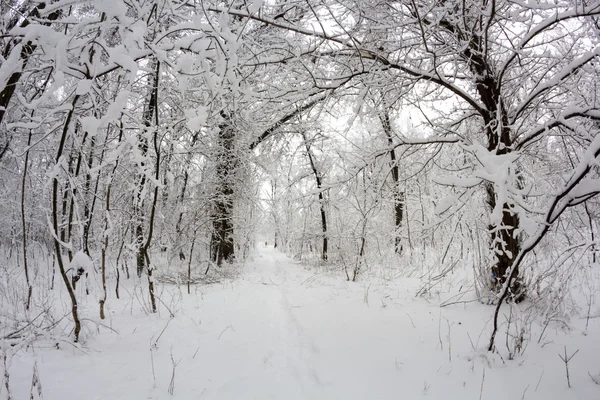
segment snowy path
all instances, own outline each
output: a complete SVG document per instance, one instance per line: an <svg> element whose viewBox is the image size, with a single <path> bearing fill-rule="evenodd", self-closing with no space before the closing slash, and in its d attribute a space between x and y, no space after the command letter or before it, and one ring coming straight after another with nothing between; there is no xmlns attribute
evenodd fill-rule
<svg viewBox="0 0 600 400"><path fill-rule="evenodd" d="M552 343L542 348L532 343L525 357L504 363L498 356L491 356L482 350L488 337L489 307L476 303L440 309L436 303L413 297L420 282L409 279L387 284L347 283L338 277L318 276L271 248L260 248L255 260L247 265L241 277L232 282L196 287L192 295L173 286L164 286L160 297L177 315L171 320L163 309L159 317L140 313L138 301L109 299L110 323L119 334L100 327L101 335L92 335L86 345L87 355L63 343L60 350L40 347L12 360L11 379L15 399L27 399L33 362L37 360L46 399L346 399L504 399L600 399L600 387L593 384L587 375L588 369L600 356L600 340L576 332L569 336L557 334ZM574 350L582 348L570 367L572 385L580 391L569 390L564 383L564 367L556 354L564 344ZM171 354L176 363L173 395L168 393L173 372ZM600 331L597 318L591 322L594 332Z"/></svg>
<svg viewBox="0 0 600 400"><path fill-rule="evenodd" d="M234 302L227 306L227 314L231 314L234 321L222 335L221 340L250 356L241 362L248 363L242 367L233 359L223 365L223 375L231 374L232 365L238 374L216 389L214 398L244 398L249 387L261 388L261 398L281 398L285 393L296 394L301 398L309 398L313 390L320 385L320 379L317 372L311 364L314 357L318 353L318 349L314 343L304 332L293 312L293 307L288 297L288 290L299 282L291 278L287 259L277 252L267 249L261 258L245 276L246 284L242 284ZM251 373L247 382L244 382L244 376Z"/></svg>

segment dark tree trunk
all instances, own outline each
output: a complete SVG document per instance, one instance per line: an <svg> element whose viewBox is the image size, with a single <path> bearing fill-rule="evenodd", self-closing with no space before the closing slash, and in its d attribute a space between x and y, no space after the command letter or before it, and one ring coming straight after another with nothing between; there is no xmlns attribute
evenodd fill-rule
<svg viewBox="0 0 600 400"><path fill-rule="evenodd" d="M319 193L320 212L321 216L321 222L323 235L322 250L322 258L325 262L328 258L328 246L327 227L326 214L325 210L323 193L321 190ZM316 178L319 180L321 178ZM320 183L319 188L320 190Z"/></svg>
<svg viewBox="0 0 600 400"><path fill-rule="evenodd" d="M83 249L86 255L90 256L89 246L88 243L91 220L97 192L95 191L91 195L91 205L89 200L92 178L90 172L93 165L93 156L95 145L95 137L91 137L90 144L87 167L87 172L86 172L83 198L85 199L84 204L83 233L82 243L83 241ZM99 163L101 166L102 158Z"/></svg>
<svg viewBox="0 0 600 400"><path fill-rule="evenodd" d="M304 133L302 133L303 138L312 171L315 177L318 194L320 209L321 223L323 236L322 249L322 260L327 262L328 256L328 249L327 220L325 206L325 201L322 188L322 181L321 176L317 168L313 157L310 149L310 145Z"/></svg>
<svg viewBox="0 0 600 400"><path fill-rule="evenodd" d="M146 184L146 162L142 160L140 167L142 171L139 176L138 186L135 204L136 224L134 229L137 249L136 258L136 264L138 277L141 277L146 267L146 258L144 252L145 241L144 238L144 223L145 219L143 215L143 209L144 199L143 197ZM152 119L154 115L159 110L155 110L157 103L157 89L159 77L158 73L159 71L158 62L154 61L154 65L152 69L155 70L151 81L152 87L150 88L148 100L144 112L143 119L144 127L138 145L141 155L145 158L148 152L148 136L150 132L152 124Z"/></svg>
<svg viewBox="0 0 600 400"><path fill-rule="evenodd" d="M29 311L33 287L30 281L28 265L27 250L27 231L25 209L25 195L26 191L25 187L29 161L29 151L27 149L25 156L21 185L21 213L22 233L23 237L22 241L23 253L23 260L26 282L28 289L28 295L26 305L26 310ZM32 130L29 130L27 144L28 149L31 143L32 134Z"/></svg>
<svg viewBox="0 0 600 400"><path fill-rule="evenodd" d="M117 159L107 179L108 183L107 185L105 199L104 228L103 235L104 239L102 244L101 255L101 278L103 290L103 297L99 300L100 314L100 318L103 319L105 318L104 308L107 297L106 272L106 255L109 243L109 238L108 233L110 225L109 224L109 218L111 211L111 199L112 183L119 164L119 159ZM119 298L119 286L120 276L117 256L116 275L116 284L115 291L117 299ZM123 126L120 120L119 134L117 143L121 143L123 135ZM98 182L97 180L95 193L97 193ZM108 140L108 131L106 137ZM106 140L105 144L104 148L106 148ZM122 249L123 244L122 242L121 247Z"/></svg>
<svg viewBox="0 0 600 400"><path fill-rule="evenodd" d="M477 92L488 113L484 117L485 128L488 141L488 151L497 155L510 154L513 150L513 146L507 111L503 105L501 97L501 92L498 81L491 71L490 67L482 56L481 45L471 43L470 50L465 51L465 56L470 57L472 70L479 77L476 83ZM515 259L521 248L521 238L515 233L519 226L519 217L513 210L513 205L505 202L502 206L502 219L500 224L490 226L491 242L491 248L496 259L491 269L492 287L496 290L500 290L508 278L508 273ZM525 289L517 267L509 289L512 300L519 302L525 298ZM489 183L486 187L487 202L492 210L497 206L497 195L493 185Z"/></svg>
<svg viewBox="0 0 600 400"><path fill-rule="evenodd" d="M216 195L214 199L214 210L212 220L213 229L211 237L211 259L220 267L224 261L231 261L234 257L234 247L233 236L234 232L233 219L233 180L237 163L234 143L235 139L235 131L231 124L232 116L222 112L224 121L220 126L218 141L218 149L216 171Z"/></svg>
<svg viewBox="0 0 600 400"><path fill-rule="evenodd" d="M154 172L154 178L158 183L160 170L160 143L158 137L158 130L159 126L158 115L158 90L160 71L160 63L154 59L152 68L153 74L152 85L146 109L144 110L143 121L145 125L140 143L140 148L144 157L147 155L149 147L148 140L154 123L152 135L156 158L156 164ZM155 185L151 206L147 237L144 242L143 226L144 220L139 213L136 229L136 238L138 247L136 256L137 272L140 278L145 268L148 279L149 294L152 312L157 312L156 301L154 291L153 270L150 261L149 250L153 235L155 217L158 194L158 186ZM137 198L140 209L143 202L142 196L146 182L146 171L142 171L139 184ZM145 163L144 162L141 169L145 169Z"/></svg>
<svg viewBox="0 0 600 400"><path fill-rule="evenodd" d="M56 175L52 181L52 222L54 234L54 243L56 258L61 276L66 287L71 301L71 313L75 324L74 333L74 341L78 343L81 326L78 314L78 303L75 295L74 286L72 286L65 268L62 256L62 245L57 238L59 234L58 209L58 197L59 185L58 178ZM63 128L56 157L56 164L58 164L63 154L65 144L68 134L69 127L74 113L75 106L79 96L75 96L72 102L72 107L67 114Z"/></svg>
<svg viewBox="0 0 600 400"><path fill-rule="evenodd" d="M491 246L496 258L495 263L491 269L492 277L492 287L499 292L508 278L508 274L515 258L518 254L521 248L521 242L517 234L515 238L515 230L519 228L519 219L517 214L510 210L508 204L504 203L501 226L489 226L491 234ZM525 290L522 280L519 275L518 265L509 289L512 299L518 302L523 300L525 296ZM492 210L496 207L496 195L493 185L489 184L486 186L487 198L487 202Z"/></svg>
<svg viewBox="0 0 600 400"><path fill-rule="evenodd" d="M502 91L500 78L494 70L487 57L486 45L487 35L473 34L469 36L465 35L456 21L443 18L437 22L439 27L462 39L464 46L459 50L462 57L475 78L475 88L483 106L480 112L483 119L483 129L488 141L487 149L491 153L498 155L508 154L513 151L508 113L502 98ZM521 247L521 239L515 234L519 226L519 217L512 209L514 204L504 203L501 221L490 227L490 247L494 253L495 261L491 268L491 280L493 289L501 289L508 277L507 273L510 269ZM517 302L525 298L525 289L517 269L513 275L510 290L512 298ZM497 204L497 194L493 184L488 184L486 188L488 205L493 209ZM484 29L481 19L473 22L480 29Z"/></svg>
<svg viewBox="0 0 600 400"><path fill-rule="evenodd" d="M395 254L402 254L403 247L400 234L403 221L404 205L404 192L401 191L399 185L399 170L395 152L393 145L393 136L389 114L387 107L386 107L380 116L384 131L387 137L390 150L391 171L392 181L392 188L394 212L394 225L395 229L394 234Z"/></svg>

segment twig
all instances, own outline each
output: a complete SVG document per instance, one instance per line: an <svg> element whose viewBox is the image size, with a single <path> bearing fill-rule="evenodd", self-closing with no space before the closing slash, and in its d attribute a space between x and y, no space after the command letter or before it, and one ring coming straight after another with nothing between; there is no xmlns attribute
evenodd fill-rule
<svg viewBox="0 0 600 400"><path fill-rule="evenodd" d="M152 336L150 342L150 348L149 348L151 355L151 363L153 379L153 387L156 388L156 380L154 364L153 351L153 346L152 344L154 336Z"/></svg>
<svg viewBox="0 0 600 400"><path fill-rule="evenodd" d="M233 329L232 325L231 324L229 325L225 328L223 330L218 337L218 339L219 341L222 335L227 329L231 328Z"/></svg>
<svg viewBox="0 0 600 400"><path fill-rule="evenodd" d="M173 311L167 306L161 298L155 295L154 295L165 307L169 312L171 318L175 317L175 315Z"/></svg>
<svg viewBox="0 0 600 400"><path fill-rule="evenodd" d="M467 331L467 335L471 345L474 351L476 348L468 332Z"/></svg>
<svg viewBox="0 0 600 400"><path fill-rule="evenodd" d="M544 370L543 369L539 379L538 380L535 390L536 391L537 391L542 379L544 374Z"/></svg>
<svg viewBox="0 0 600 400"><path fill-rule="evenodd" d="M30 398L31 400L36 399L42 399L42 388L41 383L39 377L39 373L37 365L37 360L34 364L33 369L32 381L30 391Z"/></svg>
<svg viewBox="0 0 600 400"><path fill-rule="evenodd" d="M88 321L93 323L97 326L96 327L100 326L110 330L114 333L118 334L118 331L117 331L111 327L88 318L81 318L82 321Z"/></svg>
<svg viewBox="0 0 600 400"><path fill-rule="evenodd" d="M159 335L154 343L154 346L156 346L159 340L169 325L169 324L173 318L173 315L167 322L167 323Z"/></svg>
<svg viewBox="0 0 600 400"><path fill-rule="evenodd" d="M406 312L405 313L408 317L410 319L411 325L412 323L413 328L417 328L416 327L411 316Z"/></svg>
<svg viewBox="0 0 600 400"><path fill-rule="evenodd" d="M174 391L175 381L175 374L176 368L180 362L181 360L177 362L174 361L173 353L171 347L171 354L170 352L171 357L172 367L172 374L168 389L168 393L172 395L173 395Z"/></svg>
<svg viewBox="0 0 600 400"><path fill-rule="evenodd" d="M443 342L441 336L441 308L440 310L438 324L438 338L440 345L442 352L443 350Z"/></svg>
<svg viewBox="0 0 600 400"><path fill-rule="evenodd" d="M570 388L571 388L570 382L570 378L569 373L568 364L573 357L579 352L579 349L572 354L573 355L568 356L567 353L566 344L564 347L564 358L559 352L558 356L562 359L565 364L566 372L566 377L569 389Z"/></svg>
<svg viewBox="0 0 600 400"><path fill-rule="evenodd" d="M364 301L369 307L369 292L371 285L370 283L366 288L365 290L364 297Z"/></svg>
<svg viewBox="0 0 600 400"><path fill-rule="evenodd" d="M524 391L522 395L521 400L524 400L525 399L525 395L530 385L528 384Z"/></svg>
<svg viewBox="0 0 600 400"><path fill-rule="evenodd" d="M11 393L10 384L10 375L8 370L7 361L7 355L5 351L3 355L4 373L4 385L6 389L6 394L5 396L6 400L12 400L13 398Z"/></svg>
<svg viewBox="0 0 600 400"><path fill-rule="evenodd" d="M483 371L482 380L480 388L480 393L479 400L482 400L484 384L485 376L485 368L484 366Z"/></svg>
<svg viewBox="0 0 600 400"><path fill-rule="evenodd" d="M444 318L447 322L448 329L448 333L447 337L448 341L448 350L449 362L453 361L452 360L451 353L451 325L448 319L444 317Z"/></svg>
<svg viewBox="0 0 600 400"><path fill-rule="evenodd" d="M16 338L13 336L22 331L31 325L32 325L35 320L43 314L45 313L45 310L44 310L33 319L27 323L27 324L20 328L15 331L12 332L3 337L2 340Z"/></svg>

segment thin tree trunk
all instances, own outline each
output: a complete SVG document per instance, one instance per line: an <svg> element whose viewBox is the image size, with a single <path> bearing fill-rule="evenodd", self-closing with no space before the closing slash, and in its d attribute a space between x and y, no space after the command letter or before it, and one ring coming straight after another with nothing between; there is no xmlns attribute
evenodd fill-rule
<svg viewBox="0 0 600 400"><path fill-rule="evenodd" d="M135 234L137 245L137 251L136 260L138 277L141 277L145 269L148 271L146 260L143 227L144 223L144 219L142 215L144 201L143 196L146 183L146 173L144 170L147 162L143 161L140 164L142 170L139 177L139 181L137 193L136 206L135 205L137 219L135 228ZM138 146L141 152L142 157L146 158L148 151L148 139L146 136L150 131L152 124L152 119L155 113L158 113L157 106L157 102L159 75L159 62L155 60L153 65L154 75L152 81L147 106L145 109L143 117L144 128Z"/></svg>
<svg viewBox="0 0 600 400"><path fill-rule="evenodd" d="M68 218L66 236L65 241L71 240L72 236L73 221L75 214L75 203L78 191L77 187L71 187L71 196L69 204ZM77 161L76 166L74 172L69 168L69 173L72 173L72 178L77 178L80 173L83 156L81 149L77 155ZM88 136L88 132L85 132L81 143L81 147L83 147L86 141ZM71 249L68 253L69 260L72 260L73 257ZM74 275L74 285L79 280L80 276L79 274L76 278Z"/></svg>
<svg viewBox="0 0 600 400"><path fill-rule="evenodd" d="M327 262L328 256L328 245L327 222L325 206L325 202L323 194L321 177L319 172L314 161L312 154L310 150L310 145L307 140L305 133L302 133L303 138L309 160L316 182L318 192L318 196L320 208L321 224L323 236L322 247L322 260Z"/></svg>
<svg viewBox="0 0 600 400"><path fill-rule="evenodd" d="M89 256L90 254L88 242L91 222L97 194L98 182L100 178L100 174L98 174L94 191L91 198L91 205L88 205L87 199L84 203L83 233L82 244L84 252ZM91 176L90 172L93 165L93 153L95 145L95 137L92 137L90 141L90 145L85 182L84 198L88 197L89 195L91 184ZM103 146L99 163L101 166L103 159L105 146Z"/></svg>
<svg viewBox="0 0 600 400"><path fill-rule="evenodd" d="M30 282L27 253L27 237L25 205L25 187L29 164L29 154L32 136L32 131L30 128L27 143L27 149L25 155L24 165L22 178L21 197L21 216L23 240L23 258L26 281L28 288L28 293L26 305L26 310L29 310L31 301L33 288ZM34 100L38 96L44 92L51 77L51 71L47 77L42 87L38 89L31 99ZM33 117L35 111L31 111L31 117Z"/></svg>
<svg viewBox="0 0 600 400"><path fill-rule="evenodd" d="M81 326L78 314L78 304L75 294L67 275L61 253L62 253L61 244L58 239L59 230L58 219L58 177L54 175L52 187L52 219L54 234L54 239L56 258L61 276L66 287L71 301L71 312L75 326L74 332L75 342L79 342L79 335L81 330ZM66 139L68 135L69 126L74 113L75 105L79 97L76 95L73 99L72 106L67 115L64 125L55 161L58 165L62 156Z"/></svg>
<svg viewBox="0 0 600 400"><path fill-rule="evenodd" d="M26 305L26 310L29 310L30 306L31 299L32 293L32 286L30 282L29 272L28 268L27 249L27 232L26 228L25 205L25 192L26 178L28 170L29 158L29 147L31 143L32 134L32 130L30 130L28 136L27 146L27 150L25 156L23 173L22 177L21 198L21 212L22 232L23 238L22 242L23 246L23 259L26 282L28 289L28 293Z"/></svg>
<svg viewBox="0 0 600 400"><path fill-rule="evenodd" d="M154 83L150 100L151 107L149 107L148 119L146 121L146 128L150 127L153 114L154 116L154 123L153 142L156 158L155 174L154 178L157 183L159 182L160 172L160 158L161 154L158 136L159 121L158 118L158 89L160 69L160 63L155 60L155 70ZM153 238L154 226L157 205L159 186L155 183L152 202L147 239L141 250L146 263L146 269L148 278L149 292L152 312L155 313L157 309L154 290L153 269L149 255L149 249Z"/></svg>
<svg viewBox="0 0 600 400"><path fill-rule="evenodd" d="M398 163L396 159L395 149L393 147L393 134L388 110L386 106L379 116L382 123L384 131L388 140L388 144L390 148L391 171L392 181L392 189L394 213L394 238L395 254L402 254L403 247L401 237L401 229L403 220L404 206L404 192L400 191L399 184L399 172Z"/></svg>
<svg viewBox="0 0 600 400"><path fill-rule="evenodd" d="M196 241L196 232L194 232L194 237L193 235L190 251L188 263L187 280L187 290L188 294L191 294L191 287L190 289L191 281L191 266L195 241Z"/></svg>
<svg viewBox="0 0 600 400"><path fill-rule="evenodd" d="M104 237L101 253L101 276L103 291L103 298L99 301L100 311L100 318L104 320L104 308L107 297L106 272L106 251L108 247L109 238L108 237L110 211L110 203L112 184L113 177L118 166L118 159L117 159L109 177L106 193L105 208L105 220L103 236ZM119 276L118 265L117 267L117 279L116 292L117 298L119 297L118 290L119 281L118 274ZM118 144L120 143L122 138L122 129L121 127ZM107 136L108 138L108 131Z"/></svg>
<svg viewBox="0 0 600 400"><path fill-rule="evenodd" d="M362 264L364 255L366 240L364 233L364 227L363 229L363 234L361 238L361 244L360 248L357 262L357 266L355 268L353 273L352 282L356 282L356 280L362 268Z"/></svg>

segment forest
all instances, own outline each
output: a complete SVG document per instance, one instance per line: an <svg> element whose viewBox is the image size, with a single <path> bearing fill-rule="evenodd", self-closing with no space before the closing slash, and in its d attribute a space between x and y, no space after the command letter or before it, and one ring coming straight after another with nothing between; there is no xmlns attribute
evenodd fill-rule
<svg viewBox="0 0 600 400"><path fill-rule="evenodd" d="M600 242L598 238L600 203L600 0L0 0L0 387L0 399L131 398L432 398L517 399L600 398Z"/></svg>

